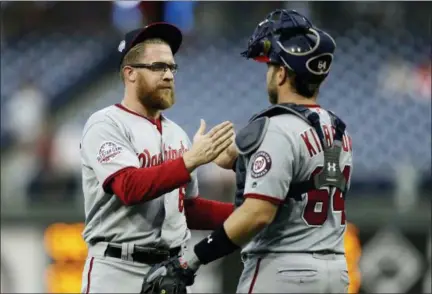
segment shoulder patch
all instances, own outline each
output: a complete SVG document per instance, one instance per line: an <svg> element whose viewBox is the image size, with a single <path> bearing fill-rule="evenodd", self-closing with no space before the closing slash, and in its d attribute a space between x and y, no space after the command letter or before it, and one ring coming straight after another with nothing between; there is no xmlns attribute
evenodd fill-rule
<svg viewBox="0 0 432 294"><path fill-rule="evenodd" d="M245 127L239 131L236 137L235 141L238 148L240 154L248 154L258 149L262 142L267 131L269 120L269 118L265 117L261 117L251 122Z"/></svg>
<svg viewBox="0 0 432 294"><path fill-rule="evenodd" d="M268 173L271 168L272 164L272 161L271 157L267 152L263 151L258 151L251 159L252 164L251 167L251 176L254 178L258 178L263 176Z"/></svg>
<svg viewBox="0 0 432 294"><path fill-rule="evenodd" d="M116 143L110 141L108 142L104 142L100 147L98 151L97 158L98 162L102 164L103 163L107 163L111 161L123 151L122 147L117 145Z"/></svg>

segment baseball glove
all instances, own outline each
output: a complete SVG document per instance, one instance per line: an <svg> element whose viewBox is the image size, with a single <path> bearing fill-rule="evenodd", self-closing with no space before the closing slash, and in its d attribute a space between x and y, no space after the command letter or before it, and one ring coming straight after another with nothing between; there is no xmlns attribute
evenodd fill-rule
<svg viewBox="0 0 432 294"><path fill-rule="evenodd" d="M195 273L185 265L181 263L177 256L168 260L153 266L147 274L142 285L141 294L186 294L187 291L186 287L191 285L194 283Z"/></svg>

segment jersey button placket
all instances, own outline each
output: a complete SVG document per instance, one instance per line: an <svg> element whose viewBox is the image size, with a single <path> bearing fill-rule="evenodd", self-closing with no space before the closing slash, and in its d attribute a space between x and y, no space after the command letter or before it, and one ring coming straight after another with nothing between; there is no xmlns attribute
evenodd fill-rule
<svg viewBox="0 0 432 294"><path fill-rule="evenodd" d="M162 161L161 163L165 162L164 145L163 135L163 131L165 128L166 124L162 122L161 123L161 130L160 134L158 130L158 132L160 136L160 149ZM168 204L169 200L167 196L166 198L164 195L164 200L165 204ZM156 130L157 130L157 126L155 125Z"/></svg>

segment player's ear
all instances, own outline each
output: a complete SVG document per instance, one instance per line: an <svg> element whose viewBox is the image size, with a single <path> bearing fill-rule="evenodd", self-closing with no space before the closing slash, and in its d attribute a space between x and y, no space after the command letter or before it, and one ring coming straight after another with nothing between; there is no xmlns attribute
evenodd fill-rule
<svg viewBox="0 0 432 294"><path fill-rule="evenodd" d="M288 77L287 69L285 67L281 66L277 68L276 81L278 85L278 86L282 86L284 84Z"/></svg>
<svg viewBox="0 0 432 294"><path fill-rule="evenodd" d="M137 75L137 71L133 69L133 68L129 66L125 66L123 69L123 71L124 79L127 80L132 83L136 81Z"/></svg>

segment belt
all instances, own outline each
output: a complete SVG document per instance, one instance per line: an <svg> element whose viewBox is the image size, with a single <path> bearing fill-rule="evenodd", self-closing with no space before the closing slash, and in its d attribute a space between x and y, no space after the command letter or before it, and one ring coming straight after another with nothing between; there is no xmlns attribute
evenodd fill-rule
<svg viewBox="0 0 432 294"><path fill-rule="evenodd" d="M181 247L178 247L167 250L162 250L150 248L146 248L134 247L134 251L131 255L133 261L146 264L156 264L167 260L172 257L178 256L181 250ZM108 245L104 255L114 258L122 259L122 249L123 248L111 245Z"/></svg>
<svg viewBox="0 0 432 294"><path fill-rule="evenodd" d="M310 252L313 254L329 255L333 254L336 255L344 255L344 253L336 252L332 250L319 250L321 251Z"/></svg>
<svg viewBox="0 0 432 294"><path fill-rule="evenodd" d="M345 254L344 253L336 252L332 250L321 250L317 251L313 251L295 252L283 252L265 251L251 252L241 253L241 257L243 261L247 259L248 257L253 256L264 256L268 254L302 254L321 255L339 255L344 256Z"/></svg>

